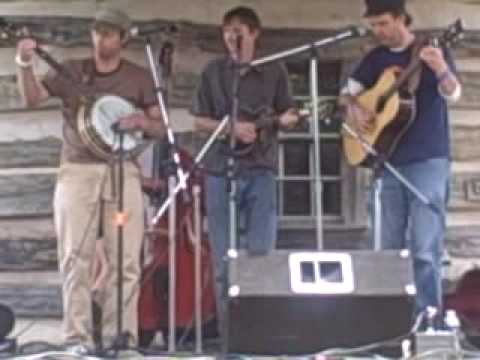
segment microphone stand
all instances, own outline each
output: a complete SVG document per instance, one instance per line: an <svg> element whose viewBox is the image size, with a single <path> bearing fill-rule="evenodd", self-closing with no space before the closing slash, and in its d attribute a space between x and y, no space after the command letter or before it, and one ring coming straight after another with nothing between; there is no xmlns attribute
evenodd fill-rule
<svg viewBox="0 0 480 360"><path fill-rule="evenodd" d="M343 122L342 125L343 130L358 141L367 153L372 156L374 163L373 171L375 180L374 184L374 249L377 251L381 249L381 218L382 214L381 195L382 186L381 173L383 169L385 169L390 172L393 176L399 180L401 184L421 202L433 212L439 214L440 210L436 204L435 204L421 192L405 177L393 166L387 160L384 155L378 153L378 151L364 139L361 135L345 122Z"/></svg>
<svg viewBox="0 0 480 360"><path fill-rule="evenodd" d="M145 50L149 66L154 82L157 100L161 113L162 119L164 123L167 134L168 143L169 143L177 177L177 178L183 189L186 189L185 174L180 164L180 158L178 153L172 128L171 129L166 102L164 96L164 88L161 83L160 77L157 70L154 59L151 41L150 37L146 37L145 42Z"/></svg>
<svg viewBox="0 0 480 360"><path fill-rule="evenodd" d="M145 50L149 66L154 82L157 100L165 127L171 155L173 160L172 165L174 167L168 181L169 194L171 194L176 185L177 180L180 187L184 192L184 196L187 196L186 191L186 179L185 174L180 164L180 159L174 137L173 131L170 125L166 102L164 96L167 85L165 78L163 86L155 63L152 48L152 42L150 36L145 36ZM170 206L169 217L169 229L168 233L169 245L169 331L168 352L175 352L176 343L175 339L176 317L176 243L175 239L176 235L176 205ZM169 71L171 67L169 62L174 45L170 43L169 48L165 47L163 50L169 53L164 56L167 63L163 65L164 75Z"/></svg>
<svg viewBox="0 0 480 360"><path fill-rule="evenodd" d="M323 225L322 218L323 210L321 171L321 152L320 139L318 97L318 49L325 46L354 37L362 36L367 32L362 28L353 26L330 37L329 37L307 44L287 50L252 61L249 65L252 67L259 66L274 61L282 59L308 51L310 52L310 97L312 104L312 127L310 131L313 137L314 144L313 163L313 168L314 172L313 176L315 193L316 237L317 249L323 249Z"/></svg>
<svg viewBox="0 0 480 360"><path fill-rule="evenodd" d="M323 192L323 187L321 179L321 155L319 123L319 118L318 114L319 110L318 105L318 53L317 48L312 48L310 54L310 97L312 101L312 121L313 125L309 132L313 132L314 148L313 161L315 198L316 230L316 237L317 249L323 249L323 223L322 218L323 210L323 202L322 198Z"/></svg>
<svg viewBox="0 0 480 360"><path fill-rule="evenodd" d="M124 211L124 163L125 159L124 144L124 139L125 131L117 128L116 133L118 134L119 142L119 147L117 152L118 169L119 173L117 200L117 212L115 218L117 229L117 330L117 336L113 343L112 347L116 357L119 351L128 349L128 339L130 335L128 331L123 332L123 318L122 314L123 306L123 264L124 242L124 228L127 222L127 217Z"/></svg>
<svg viewBox="0 0 480 360"><path fill-rule="evenodd" d="M219 312L222 319L221 324L221 336L224 340L221 348L222 358L226 358L228 351L228 342L229 320L228 307L229 273L229 263L239 255L237 249L238 239L237 208L236 196L237 192L236 170L235 151L237 141L235 132L238 119L239 109L239 98L240 72L243 66L241 61L242 57L242 35L236 34L236 53L233 59L232 100L232 104L230 116L229 155L228 153L226 180L226 190L228 194L228 202L229 220L228 224L229 236L229 244L226 256L222 259L225 263L225 275L222 298L226 302L218 305L220 308Z"/></svg>

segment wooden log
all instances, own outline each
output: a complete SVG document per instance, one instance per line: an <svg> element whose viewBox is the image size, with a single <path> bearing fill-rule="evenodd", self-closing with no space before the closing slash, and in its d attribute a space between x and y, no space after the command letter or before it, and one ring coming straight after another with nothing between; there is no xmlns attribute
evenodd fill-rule
<svg viewBox="0 0 480 360"><path fill-rule="evenodd" d="M52 199L55 180L56 176L51 174L38 174L36 175L6 175L0 176L0 217L37 216L50 216L52 213Z"/></svg>
<svg viewBox="0 0 480 360"><path fill-rule="evenodd" d="M4 168L47 167L57 167L59 164L61 140L53 137L49 137L36 141L23 141L19 140L8 143L0 143L0 168Z"/></svg>

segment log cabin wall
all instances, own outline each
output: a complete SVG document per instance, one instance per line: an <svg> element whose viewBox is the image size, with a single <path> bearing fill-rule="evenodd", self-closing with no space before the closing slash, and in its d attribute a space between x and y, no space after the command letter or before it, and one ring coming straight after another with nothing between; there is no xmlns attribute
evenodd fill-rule
<svg viewBox="0 0 480 360"><path fill-rule="evenodd" d="M179 30L169 37L158 36L158 43L168 38L175 44L174 65L170 90L171 120L181 143L193 151L200 146L192 135L192 120L188 113L191 97L202 68L207 61L223 51L218 25L226 9L241 4L251 6L258 10L264 25L263 44L270 53L317 40L348 25L362 23L363 1L357 0L320 1L316 0L247 0L243 1L199 0L172 0L58 1L0 1L0 15L17 24L25 24L47 40L46 45L56 58L81 57L89 53L89 19L97 7L107 3L125 9L139 25L175 24ZM16 88L16 71L14 61L14 43L9 39L0 39L0 270L5 274L20 272L34 272L45 281L45 291L37 291L37 306L31 303L31 297L19 296L18 284L0 284L0 291L27 314L40 306L47 315L53 304L46 298L59 290L48 281L49 275L56 271L56 241L53 228L51 201L61 145L59 102L51 101L37 109L25 109ZM459 16L464 19L468 29L466 38L456 51L457 65L464 87L463 100L451 108L452 168L451 195L448 220L448 248L454 264L448 270L449 278L455 279L479 261L480 247L480 150L477 146L480 139L480 27L480 1L428 0L410 0L409 6L417 28L423 31L439 30ZM341 171L348 183L340 200L345 207L341 220L325 221L326 245L332 248L363 248L368 246L365 213L364 193L369 174L342 165ZM321 64L340 64L343 77L372 44L367 37L346 42L320 51ZM281 246L314 248L312 221L287 221L282 225ZM139 41L131 41L125 53L129 59L144 64L144 49ZM39 60L36 65L37 73L44 73L47 67ZM38 297L47 299L38 306Z"/></svg>

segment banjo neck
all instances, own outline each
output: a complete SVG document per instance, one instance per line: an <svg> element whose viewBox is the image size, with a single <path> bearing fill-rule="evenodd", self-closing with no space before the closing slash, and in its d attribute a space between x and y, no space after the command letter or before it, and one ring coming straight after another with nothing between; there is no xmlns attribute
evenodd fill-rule
<svg viewBox="0 0 480 360"><path fill-rule="evenodd" d="M72 72L68 68L61 64L56 60L46 51L37 45L34 50L37 55L59 74L69 81L77 86L77 80Z"/></svg>
<svg viewBox="0 0 480 360"><path fill-rule="evenodd" d="M55 58L42 48L38 44L34 50L36 54L70 84L78 93L81 98L86 98L95 97L95 91L87 84L82 81L78 77L71 69L57 61Z"/></svg>

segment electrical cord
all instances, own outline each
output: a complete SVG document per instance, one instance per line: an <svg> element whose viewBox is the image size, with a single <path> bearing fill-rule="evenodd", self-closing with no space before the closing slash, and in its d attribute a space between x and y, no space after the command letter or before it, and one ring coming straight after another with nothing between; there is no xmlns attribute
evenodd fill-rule
<svg viewBox="0 0 480 360"><path fill-rule="evenodd" d="M364 353L385 346L389 346L399 344L403 340L408 338L416 332L420 326L425 316L425 311L419 313L415 319L414 323L410 329L406 334L390 339L385 340L362 346L351 348L333 348L322 351L315 355L334 356L341 356Z"/></svg>
<svg viewBox="0 0 480 360"><path fill-rule="evenodd" d="M12 338L17 338L23 335L24 334L34 326L38 321L39 320L34 320L25 325L23 329L19 330L16 334L12 335Z"/></svg>

